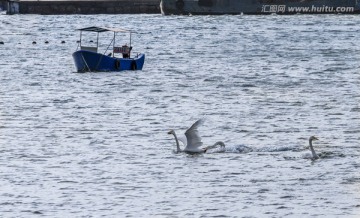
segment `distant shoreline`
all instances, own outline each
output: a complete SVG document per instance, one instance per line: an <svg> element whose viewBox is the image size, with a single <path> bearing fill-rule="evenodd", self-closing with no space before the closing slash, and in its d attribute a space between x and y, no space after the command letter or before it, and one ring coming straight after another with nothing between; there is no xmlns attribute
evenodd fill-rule
<svg viewBox="0 0 360 218"><path fill-rule="evenodd" d="M70 14L139 14L143 13L150 14L160 14L160 5L159 0L108 0L104 1L98 0L82 0L78 1L56 0L41 0L37 1L27 0L14 1L10 0L11 1L0 1L0 6L7 11L7 14L36 14L47 15Z"/></svg>

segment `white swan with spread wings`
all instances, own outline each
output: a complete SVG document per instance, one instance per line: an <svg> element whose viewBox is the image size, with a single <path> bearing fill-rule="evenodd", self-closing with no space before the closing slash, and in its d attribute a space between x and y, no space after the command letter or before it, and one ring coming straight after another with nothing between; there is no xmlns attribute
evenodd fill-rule
<svg viewBox="0 0 360 218"><path fill-rule="evenodd" d="M186 140L182 140L178 138L174 130L171 130L167 133L173 135L175 139L177 148L177 152L185 152L191 154L204 153L208 150L214 148L218 145L222 146L220 147L225 147L225 144L221 141L216 142L214 145L202 148L201 147L203 144L201 140L201 138L199 134L198 127L204 123L204 119L200 119L197 121L185 132ZM185 147L182 151L180 148L179 140L180 140L184 143Z"/></svg>

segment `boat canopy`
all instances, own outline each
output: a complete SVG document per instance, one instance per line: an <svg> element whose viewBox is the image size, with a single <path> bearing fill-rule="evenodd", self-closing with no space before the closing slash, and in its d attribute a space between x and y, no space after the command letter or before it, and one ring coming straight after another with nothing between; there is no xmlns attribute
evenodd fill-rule
<svg viewBox="0 0 360 218"><path fill-rule="evenodd" d="M102 27L98 27L92 26L94 27L89 27L78 29L78 30L82 31L97 32L97 33L102 32L110 31L115 32L132 32L129 30L117 28L112 28Z"/></svg>
<svg viewBox="0 0 360 218"><path fill-rule="evenodd" d="M125 29L117 28L99 27L93 26L92 27L88 27L79 29L76 29L80 31L80 38L79 42L78 47L81 50L91 51L96 53L98 52L99 44L99 34L102 32L113 32L113 38L109 45L107 47L104 53L105 54L108 50L111 45L112 45L113 49L112 50L112 56L115 57L114 54L117 53L122 53L124 58L125 57L130 57L130 53L132 48L131 45L131 36L133 32L129 30ZM82 37L83 31L86 32L93 32L97 33L97 35L96 46L83 46L82 43ZM119 33L117 32L129 33L130 37L129 44L129 46L126 44L120 47L115 45L115 41L116 33Z"/></svg>

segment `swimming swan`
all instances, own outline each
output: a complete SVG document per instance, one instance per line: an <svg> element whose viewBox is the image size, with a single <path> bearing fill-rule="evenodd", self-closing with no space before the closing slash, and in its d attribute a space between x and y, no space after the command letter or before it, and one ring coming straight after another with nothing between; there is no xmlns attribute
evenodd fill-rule
<svg viewBox="0 0 360 218"><path fill-rule="evenodd" d="M180 149L179 140L174 130L171 130L167 133L173 135L175 139L177 148L177 152L183 152L191 154L204 153L208 150L214 148L218 145L222 146L220 147L225 147L224 143L220 141L216 142L214 145L203 148L199 148L203 145L201 138L198 131L198 127L204 123L204 120L200 119L194 123L185 133L186 139L186 140L187 141L179 139L185 144L185 149L183 150Z"/></svg>
<svg viewBox="0 0 360 218"><path fill-rule="evenodd" d="M308 154L305 156L303 157L305 158L314 160L319 159L319 157L316 153L313 147L312 142L313 141L319 140L318 139L318 138L314 136L311 136L309 139L309 147L311 152L311 156L310 154Z"/></svg>

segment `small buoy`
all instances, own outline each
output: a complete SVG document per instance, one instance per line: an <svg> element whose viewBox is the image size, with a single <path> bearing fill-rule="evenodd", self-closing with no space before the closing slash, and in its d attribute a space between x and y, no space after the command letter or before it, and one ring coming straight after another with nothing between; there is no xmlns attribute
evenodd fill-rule
<svg viewBox="0 0 360 218"><path fill-rule="evenodd" d="M75 41L78 43L80 43L80 40Z"/></svg>
<svg viewBox="0 0 360 218"><path fill-rule="evenodd" d="M36 41L33 41L32 44L36 44Z"/></svg>
<svg viewBox="0 0 360 218"><path fill-rule="evenodd" d="M50 42L46 41L45 40L45 44L48 44Z"/></svg>
<svg viewBox="0 0 360 218"><path fill-rule="evenodd" d="M66 43L64 42L66 41L61 41L62 44Z"/></svg>
<svg viewBox="0 0 360 218"><path fill-rule="evenodd" d="M92 41L94 40L90 40L90 43L94 42Z"/></svg>
<svg viewBox="0 0 360 218"><path fill-rule="evenodd" d="M2 41L0 41L0 44L4 45L4 42Z"/></svg>

